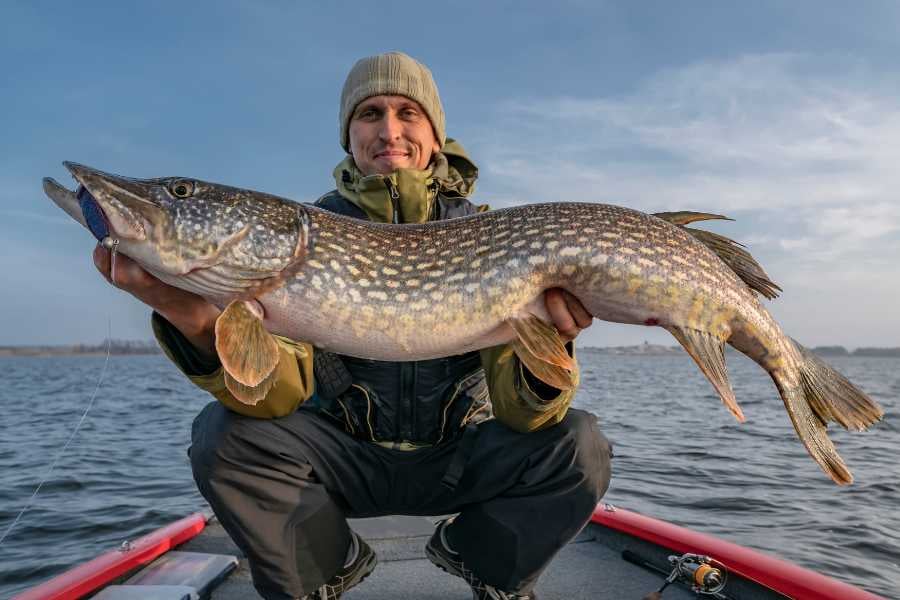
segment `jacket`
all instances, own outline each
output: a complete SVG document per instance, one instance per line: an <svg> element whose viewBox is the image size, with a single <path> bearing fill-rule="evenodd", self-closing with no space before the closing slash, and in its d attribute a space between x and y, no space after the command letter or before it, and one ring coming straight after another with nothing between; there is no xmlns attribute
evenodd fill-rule
<svg viewBox="0 0 900 600"><path fill-rule="evenodd" d="M538 385L506 344L453 357L411 362L388 362L339 357L353 380L347 390L332 399L316 393L315 350L310 344L276 336L281 352L276 383L266 397L253 407L238 402L225 387L221 364L203 364L179 331L154 312L151 326L166 355L197 385L235 412L261 418L275 418L289 414L305 403L331 417L349 433L393 447L408 449L439 443L456 435L466 425L493 416L516 431L533 431L561 421L574 397L574 389L563 392ZM315 202L323 208L351 216L385 222L419 222L449 218L488 209L471 203L467 197L473 192L477 169L459 144L450 139L427 170L401 169L389 175L362 176L349 155L333 170L337 188ZM578 371L572 375L577 384Z"/></svg>

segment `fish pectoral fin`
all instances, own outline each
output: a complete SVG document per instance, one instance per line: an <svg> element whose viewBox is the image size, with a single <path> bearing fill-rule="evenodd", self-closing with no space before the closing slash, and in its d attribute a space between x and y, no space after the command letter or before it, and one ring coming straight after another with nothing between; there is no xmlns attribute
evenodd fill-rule
<svg viewBox="0 0 900 600"><path fill-rule="evenodd" d="M277 369L271 372L261 383L254 387L243 385L235 379L226 371L224 373L224 379L226 387L236 400L244 404L251 405L256 405L266 396L274 385L277 378Z"/></svg>
<svg viewBox="0 0 900 600"><path fill-rule="evenodd" d="M554 364L549 363L534 354L524 346L520 339L515 339L511 345L515 353L529 371L536 377L542 381L555 388L561 390L570 390L575 387L571 371Z"/></svg>
<svg viewBox="0 0 900 600"><path fill-rule="evenodd" d="M242 396L235 395L239 400L256 397L261 389L267 385L266 392L271 388L273 382L267 381L273 377L280 358L279 348L274 336L263 327L259 305L253 301L235 300L229 304L218 318L215 325L216 341L216 349L226 374L226 386L230 377ZM239 386L257 391L252 394L243 390ZM255 404L261 397L248 403Z"/></svg>
<svg viewBox="0 0 900 600"><path fill-rule="evenodd" d="M652 213L652 216L665 220L676 225L686 225L695 221L710 220L734 220L729 217L717 214L688 211L676 211L674 212L666 212Z"/></svg>
<svg viewBox="0 0 900 600"><path fill-rule="evenodd" d="M695 362L719 394L724 404L740 423L746 419L736 401L727 373L724 352L725 342L707 331L672 326L666 328L680 343Z"/></svg>
<svg viewBox="0 0 900 600"><path fill-rule="evenodd" d="M517 339L512 342L512 348L521 361L535 377L560 390L571 390L574 386L572 374L576 368L575 361L569 354L557 330L551 325L533 315L520 318L516 317L506 320L516 333Z"/></svg>

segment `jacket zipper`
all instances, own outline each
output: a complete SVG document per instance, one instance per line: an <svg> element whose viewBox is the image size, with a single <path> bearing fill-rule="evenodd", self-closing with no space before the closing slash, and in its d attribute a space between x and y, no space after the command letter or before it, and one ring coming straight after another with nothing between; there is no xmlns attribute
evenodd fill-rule
<svg viewBox="0 0 900 600"><path fill-rule="evenodd" d="M399 191L392 181L388 178L385 178L385 182L389 192L393 210L392 223L399 224L399 200L400 196Z"/></svg>
<svg viewBox="0 0 900 600"><path fill-rule="evenodd" d="M416 428L415 423L415 383L416 375L415 370L417 362L400 362L398 375L399 379L399 404L401 408L401 413L405 418L398 418L395 427L395 439L400 440L413 440Z"/></svg>

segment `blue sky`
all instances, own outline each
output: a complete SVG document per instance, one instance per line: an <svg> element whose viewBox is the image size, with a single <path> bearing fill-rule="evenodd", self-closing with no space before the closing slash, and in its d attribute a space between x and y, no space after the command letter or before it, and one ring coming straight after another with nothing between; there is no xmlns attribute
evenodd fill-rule
<svg viewBox="0 0 900 600"><path fill-rule="evenodd" d="M109 318L114 338L149 339L148 309L104 283L91 265L92 238L42 196L40 181L45 175L70 182L60 162L72 160L130 176L186 175L310 201L333 187L330 172L343 155L338 143L337 110L341 81L357 58L386 50L403 50L431 66L448 115L448 133L465 144L482 171L476 199L496 207L552 200L609 202L648 211L685 209L724 213L738 220L710 227L745 243L786 292L768 306L787 332L806 344L900 346L900 70L899 4L892 2L557 2L351 3L249 2L56 3L7 0L0 4L0 153L0 265L5 276L0 299L0 344L96 342L105 337ZM582 341L595 345L674 341L663 330L596 323Z"/></svg>

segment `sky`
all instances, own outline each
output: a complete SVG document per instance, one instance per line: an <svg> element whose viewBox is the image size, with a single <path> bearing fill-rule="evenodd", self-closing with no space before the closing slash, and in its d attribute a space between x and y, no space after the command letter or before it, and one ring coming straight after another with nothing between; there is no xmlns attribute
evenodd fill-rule
<svg viewBox="0 0 900 600"><path fill-rule="evenodd" d="M725 214L736 221L710 223L708 228L744 243L785 292L767 306L788 334L807 345L900 346L900 69L900 4L891 1L615 2L577 0L557 2L350 3L253 2L62 2L3 0L0 6L0 285L0 345L99 343L110 331L116 339L151 339L148 308L102 280L90 261L94 239L44 197L41 177L72 182L60 162L67 159L132 177L188 176L310 201L333 188L332 169L344 156L338 141L338 101L344 77L357 58L399 49L427 64L435 75L447 116L448 135L463 143L482 173L474 199L495 208L544 201L604 202L649 211L692 210ZM593 346L676 342L662 329L596 322L578 341Z"/></svg>

